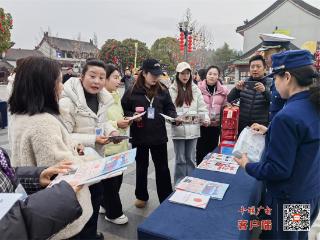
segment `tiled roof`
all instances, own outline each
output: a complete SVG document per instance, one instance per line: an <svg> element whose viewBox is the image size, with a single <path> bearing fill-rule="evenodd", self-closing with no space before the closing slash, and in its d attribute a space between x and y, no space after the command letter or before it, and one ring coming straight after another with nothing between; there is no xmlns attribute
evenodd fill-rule
<svg viewBox="0 0 320 240"><path fill-rule="evenodd" d="M43 41L45 41L54 48L58 50L65 51L73 52L77 49L80 49L81 52L92 53L94 53L99 49L95 46L94 46L92 42L88 42L73 40L61 38L54 37L48 36L44 36L44 37L39 45L41 45Z"/></svg>
<svg viewBox="0 0 320 240"><path fill-rule="evenodd" d="M7 50L5 55L5 59L9 61L15 61L21 58L23 58L31 56L44 56L40 51L36 50L18 49L11 48Z"/></svg>

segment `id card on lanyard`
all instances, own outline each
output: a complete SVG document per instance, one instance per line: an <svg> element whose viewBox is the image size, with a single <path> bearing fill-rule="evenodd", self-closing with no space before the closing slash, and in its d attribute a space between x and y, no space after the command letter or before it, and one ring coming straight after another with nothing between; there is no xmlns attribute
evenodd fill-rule
<svg viewBox="0 0 320 240"><path fill-rule="evenodd" d="M154 96L151 100L145 95L146 99L148 100L150 104L147 110L147 118L150 119L155 119L155 108L153 107L152 106L154 100Z"/></svg>

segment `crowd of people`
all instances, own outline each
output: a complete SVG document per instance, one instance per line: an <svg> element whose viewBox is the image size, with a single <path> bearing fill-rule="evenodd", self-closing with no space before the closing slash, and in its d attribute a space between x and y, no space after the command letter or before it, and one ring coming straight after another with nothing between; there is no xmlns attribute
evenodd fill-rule
<svg viewBox="0 0 320 240"><path fill-rule="evenodd" d="M76 182L61 182L51 187L46 187L55 175L70 170L73 164L89 161L88 156L83 154L83 147L92 147L103 157L129 150L129 141L110 142L108 137L129 134L132 147L137 149L136 164L135 207L144 208L149 201L148 182L149 150L155 167L156 185L159 202L163 202L173 192L168 161L168 138L166 122L161 113L174 119L171 129L175 155L174 185L191 173L207 154L218 146L221 128L221 112L226 105L240 100L239 132L247 126L262 134L266 134L266 147L259 163L249 163L246 154L236 161L252 176L266 183L266 192L264 202L273 208L282 203L311 203L311 225L318 213L320 205L319 104L319 85L315 86L314 80L319 77L312 64L312 55L306 50L288 51L281 48L278 53L273 54L271 63L267 63L265 59L270 49L266 47L264 56L255 54L249 61L250 75L249 79L239 81L231 91L222 83L220 67L212 66L193 75L191 66L185 61L176 65L175 78L170 87L161 83L160 79L164 72L156 59L146 59L132 77L129 69L125 69L125 75L121 80L121 72L116 66L94 59L87 60L80 77L62 77L61 67L56 61L43 57L29 57L22 60L16 71L9 103L10 120L8 133L12 152L10 160L4 149L0 149L0 192L14 192L21 182L29 195L24 201L18 201L0 222L0 234L6 238L52 239L103 239L103 234L97 231L98 213L104 213L106 221L121 225L130 221L123 211L119 193L123 178L122 173L89 186L78 186ZM292 239L306 239L306 232L286 232L274 229L264 237ZM185 124L182 119L185 115L202 116L202 121ZM282 209L272 216L272 220L281 225ZM118 91L122 81L125 85L125 94L121 97ZM146 114L133 120L129 118L142 112ZM273 71L269 76L266 69L271 64ZM40 221L44 227L36 228ZM45 207L50 200L50 209Z"/></svg>

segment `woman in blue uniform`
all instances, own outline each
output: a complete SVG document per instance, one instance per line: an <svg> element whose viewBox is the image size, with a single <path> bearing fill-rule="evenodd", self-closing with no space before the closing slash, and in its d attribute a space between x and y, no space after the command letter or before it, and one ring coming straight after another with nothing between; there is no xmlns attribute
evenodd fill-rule
<svg viewBox="0 0 320 240"><path fill-rule="evenodd" d="M308 239L308 232L301 229L302 223L309 225L304 219L310 217L310 228L319 211L320 199L320 152L319 148L320 142L320 94L319 81L314 85L315 78L319 77L313 66L312 54L305 50L295 50L291 51L286 51L272 56L273 63L272 65L275 78L275 85L282 98L287 99L286 106L276 114L268 128L258 124L253 124L252 128L261 133L266 135L266 144L264 152L259 163L250 163L245 153L242 158L236 160L247 172L250 175L265 182L266 186L265 204L271 208L272 231L262 232L262 239ZM308 217L305 213L301 214L297 209L291 208L283 204L305 204L304 209L309 207L310 213ZM295 225L297 227L292 231L287 231L293 229ZM286 212L290 212L289 216Z"/></svg>

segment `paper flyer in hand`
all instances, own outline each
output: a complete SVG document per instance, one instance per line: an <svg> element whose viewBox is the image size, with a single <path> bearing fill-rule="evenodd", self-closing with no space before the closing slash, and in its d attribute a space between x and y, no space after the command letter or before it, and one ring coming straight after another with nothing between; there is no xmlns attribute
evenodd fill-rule
<svg viewBox="0 0 320 240"><path fill-rule="evenodd" d="M146 114L146 111L145 111L141 113L133 116L131 117L125 117L126 120L130 120L131 121L140 117L141 117Z"/></svg>
<svg viewBox="0 0 320 240"><path fill-rule="evenodd" d="M178 189L199 194L209 196L214 199L222 200L225 194L225 193L229 186L229 184L226 184L217 182L209 181L197 178L187 176L178 183L175 188Z"/></svg>
<svg viewBox="0 0 320 240"><path fill-rule="evenodd" d="M75 165L73 169L66 174L60 174L52 181L51 185L55 184L63 180L69 181L76 181L79 185L97 182L97 180L101 180L109 177L117 171L124 170L124 168L135 161L136 151L136 147L134 149L110 156L103 158L100 157L99 159L83 162L81 164ZM85 155L97 157L100 155L93 150L85 149L84 151Z"/></svg>
<svg viewBox="0 0 320 240"><path fill-rule="evenodd" d="M199 124L204 122L205 116L202 114L190 114L188 115L184 114L177 117L181 120L182 125L183 124ZM169 123L173 123L177 120L164 114L162 114L160 113L161 116L165 118L165 120L169 122Z"/></svg>
<svg viewBox="0 0 320 240"><path fill-rule="evenodd" d="M19 193L0 193L0 218L1 220L12 207L23 195Z"/></svg>
<svg viewBox="0 0 320 240"><path fill-rule="evenodd" d="M175 121L175 119L164 114L160 113L161 116L165 118L164 119L170 123L174 123Z"/></svg>
<svg viewBox="0 0 320 240"><path fill-rule="evenodd" d="M182 204L191 206L204 209L206 208L208 203L211 197L186 191L176 190L172 196L169 199L170 202Z"/></svg>
<svg viewBox="0 0 320 240"><path fill-rule="evenodd" d="M247 153L248 159L253 162L259 162L265 147L265 135L259 134L254 131L248 127L246 127L240 134L238 139L233 150L232 154L239 158L241 158L241 157L243 153Z"/></svg>

